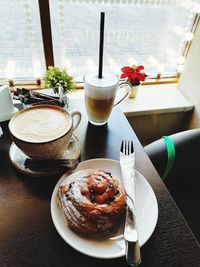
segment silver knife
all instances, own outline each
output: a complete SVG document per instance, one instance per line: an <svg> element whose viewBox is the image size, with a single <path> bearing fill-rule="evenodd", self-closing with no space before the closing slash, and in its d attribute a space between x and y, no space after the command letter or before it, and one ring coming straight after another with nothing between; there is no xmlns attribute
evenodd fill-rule
<svg viewBox="0 0 200 267"><path fill-rule="evenodd" d="M136 216L134 203L135 199L135 158L134 153L124 153L124 150L121 149L120 156L120 163L122 178L123 185L126 193L127 198L126 215L124 230L124 238L126 246L126 259L130 266L138 266L141 262L141 258L139 242L138 233L136 223Z"/></svg>
<svg viewBox="0 0 200 267"><path fill-rule="evenodd" d="M141 259L140 248L138 238L138 233L136 225L136 221L135 216L133 212L127 204L126 213L126 215L124 233L124 238L126 246L126 261L132 266L137 266L141 263Z"/></svg>

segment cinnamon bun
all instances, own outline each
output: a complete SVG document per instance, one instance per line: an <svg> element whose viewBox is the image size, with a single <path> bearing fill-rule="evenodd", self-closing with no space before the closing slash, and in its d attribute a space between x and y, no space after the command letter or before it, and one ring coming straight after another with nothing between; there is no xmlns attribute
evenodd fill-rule
<svg viewBox="0 0 200 267"><path fill-rule="evenodd" d="M58 203L67 222L69 227L73 230L80 233L93 233L104 232L112 228L118 223L125 210L125 203L126 199L124 190L118 180L109 173L102 170L92 169L86 169L74 173L66 178L59 187L57 195Z"/></svg>

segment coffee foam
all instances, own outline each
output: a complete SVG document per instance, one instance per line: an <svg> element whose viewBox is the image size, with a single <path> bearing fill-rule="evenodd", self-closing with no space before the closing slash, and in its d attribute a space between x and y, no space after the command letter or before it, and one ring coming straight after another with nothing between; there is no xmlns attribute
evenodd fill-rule
<svg viewBox="0 0 200 267"><path fill-rule="evenodd" d="M84 86L85 94L89 97L96 99L109 99L115 97L117 86L118 88L118 79L116 75L108 73L104 73L103 77L100 80L96 74L91 74L84 76L84 80L85 84Z"/></svg>
<svg viewBox="0 0 200 267"><path fill-rule="evenodd" d="M57 139L62 136L67 132L68 132L71 127L71 117L67 114L61 111L54 108L43 107L39 107L34 109L24 110L12 119L10 125L10 130L13 135L18 138L27 142L33 142L35 143L46 142Z"/></svg>

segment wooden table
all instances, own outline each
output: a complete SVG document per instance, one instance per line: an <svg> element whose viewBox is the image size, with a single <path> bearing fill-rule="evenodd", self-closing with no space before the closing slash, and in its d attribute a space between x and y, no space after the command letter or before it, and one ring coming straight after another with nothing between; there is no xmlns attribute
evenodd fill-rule
<svg viewBox="0 0 200 267"><path fill-rule="evenodd" d="M89 257L78 252L65 243L56 230L51 219L50 208L50 199L55 185L60 177L42 178L31 178L20 173L13 167L9 159L8 152L11 142L6 122L0 124L4 131L4 135L0 139L0 266L65 266L96 267L101 266L120 267L127 266L125 257L105 260ZM200 266L200 248L178 208L158 175L151 162L145 153L138 139L122 112L117 108L114 109L107 125L99 127L94 126L88 123L84 108L83 102L75 102L73 107L81 109L83 117L81 123L77 129L76 133L81 143L81 161L88 159L101 157L119 160L118 159L120 144L122 139L132 139L134 142L136 157L136 169L143 174L151 185L156 195L159 209L159 216L157 225L153 234L146 244L141 248L142 258L142 262L141 266L157 267L186 266L196 267Z"/></svg>

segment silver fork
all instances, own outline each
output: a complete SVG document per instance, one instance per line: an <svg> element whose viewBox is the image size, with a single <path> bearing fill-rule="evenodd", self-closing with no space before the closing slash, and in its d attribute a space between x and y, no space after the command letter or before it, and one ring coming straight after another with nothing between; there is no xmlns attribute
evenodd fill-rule
<svg viewBox="0 0 200 267"><path fill-rule="evenodd" d="M124 238L126 246L126 259L129 265L133 266L137 266L141 263L141 259L139 243L138 238L138 233L136 225L136 216L134 203L135 197L135 189L134 191L135 183L135 159L134 152L133 141L129 141L123 140L121 144L120 159L120 163L122 175L122 179L127 198L126 215L124 230Z"/></svg>

